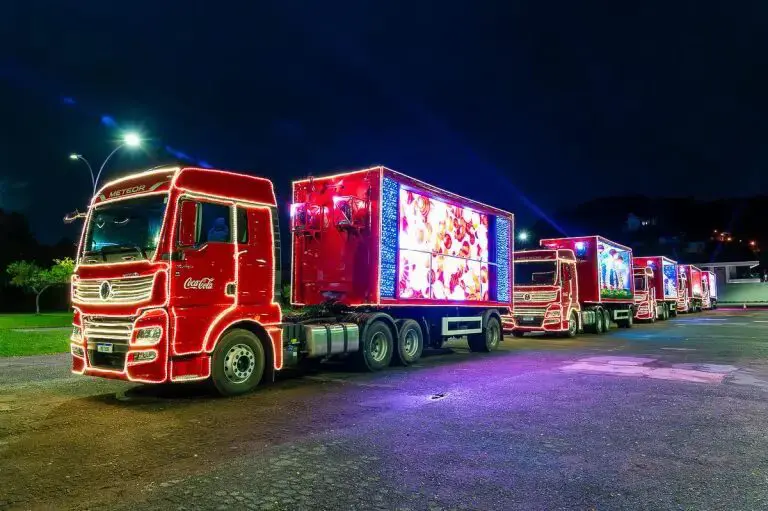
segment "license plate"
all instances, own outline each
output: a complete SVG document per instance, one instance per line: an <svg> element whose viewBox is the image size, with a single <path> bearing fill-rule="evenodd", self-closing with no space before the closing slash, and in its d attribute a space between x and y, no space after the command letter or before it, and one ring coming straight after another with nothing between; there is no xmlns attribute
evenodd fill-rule
<svg viewBox="0 0 768 511"><path fill-rule="evenodd" d="M524 316L523 318L522 316L522 321L527 322L532 322L534 321L534 317L530 316Z"/></svg>
<svg viewBox="0 0 768 511"><path fill-rule="evenodd" d="M113 345L111 344L97 344L97 352L106 353L113 353Z"/></svg>

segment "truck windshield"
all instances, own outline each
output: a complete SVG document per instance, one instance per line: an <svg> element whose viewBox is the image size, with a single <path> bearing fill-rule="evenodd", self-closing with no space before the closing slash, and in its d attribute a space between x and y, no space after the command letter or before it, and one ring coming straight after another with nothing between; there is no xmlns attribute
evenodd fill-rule
<svg viewBox="0 0 768 511"><path fill-rule="evenodd" d="M556 277L556 261L515 261L514 266L514 279L516 285L554 285Z"/></svg>
<svg viewBox="0 0 768 511"><path fill-rule="evenodd" d="M138 260L151 258L158 245L161 227L168 199L167 195L153 195L97 205L92 212L87 228L83 254L85 263L109 262L123 260L127 257Z"/></svg>
<svg viewBox="0 0 768 511"><path fill-rule="evenodd" d="M641 276L636 276L635 278L634 276L634 281L635 289L639 291L642 291L646 289L645 285L646 279Z"/></svg>

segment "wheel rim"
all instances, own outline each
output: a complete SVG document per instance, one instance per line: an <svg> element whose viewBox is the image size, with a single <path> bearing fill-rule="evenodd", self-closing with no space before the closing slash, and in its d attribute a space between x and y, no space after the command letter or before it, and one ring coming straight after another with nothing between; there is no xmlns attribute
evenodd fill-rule
<svg viewBox="0 0 768 511"><path fill-rule="evenodd" d="M499 330L496 324L492 324L488 329L488 347L495 347L499 342Z"/></svg>
<svg viewBox="0 0 768 511"><path fill-rule="evenodd" d="M409 329L406 333L404 339L403 345L403 349L404 355L411 358L415 356L418 350L419 344L419 340L417 332L413 329Z"/></svg>
<svg viewBox="0 0 768 511"><path fill-rule="evenodd" d="M228 380L237 384L242 383L252 376L256 365L256 357L252 348L245 344L236 344L229 349L226 354L224 360L224 373Z"/></svg>
<svg viewBox="0 0 768 511"><path fill-rule="evenodd" d="M381 332L376 332L373 336L370 343L370 356L373 361L378 362L383 362L386 357L388 349L387 347L386 336Z"/></svg>

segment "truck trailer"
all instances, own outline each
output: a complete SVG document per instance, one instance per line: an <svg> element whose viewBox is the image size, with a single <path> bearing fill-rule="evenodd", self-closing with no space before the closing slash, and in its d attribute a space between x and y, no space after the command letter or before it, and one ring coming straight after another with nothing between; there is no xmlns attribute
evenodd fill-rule
<svg viewBox="0 0 768 511"><path fill-rule="evenodd" d="M94 196L85 220L72 282L73 330L71 337L72 371L81 374L149 383L209 380L224 396L246 392L286 367L336 356L353 358L363 369L380 370L394 361L406 365L418 360L425 346L440 346L447 337L467 336L472 351L492 351L502 338L501 317L512 305L513 214L459 196L382 167L293 182L291 213L291 288L295 312L284 316L278 299L280 284L280 248L277 204L271 181L244 174L208 169L172 167L137 173L104 185Z"/></svg>
<svg viewBox="0 0 768 511"><path fill-rule="evenodd" d="M644 257L634 257L633 262L635 270L635 297L637 308L635 319L644 320L666 319L677 314L678 286L678 267L677 262L664 256L648 256ZM650 314L655 310L655 315Z"/></svg>
<svg viewBox="0 0 768 511"><path fill-rule="evenodd" d="M705 310L717 309L717 286L715 273L712 271L702 270L702 308Z"/></svg>
<svg viewBox="0 0 768 511"><path fill-rule="evenodd" d="M620 326L629 328L633 325L634 313L634 290L631 249L599 236L540 240L540 249L515 252L515 286L512 333L517 337L529 332L557 333L572 337L582 330L603 333L615 322Z"/></svg>
<svg viewBox="0 0 768 511"><path fill-rule="evenodd" d="M685 313L700 312L702 309L702 300L703 296L702 289L702 271L697 267L693 265L678 265L678 272L683 289L678 294L677 311Z"/></svg>

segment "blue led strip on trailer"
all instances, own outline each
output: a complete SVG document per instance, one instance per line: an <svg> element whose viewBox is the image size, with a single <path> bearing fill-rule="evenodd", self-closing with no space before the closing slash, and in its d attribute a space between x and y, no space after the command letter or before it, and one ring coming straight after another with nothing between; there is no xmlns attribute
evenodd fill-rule
<svg viewBox="0 0 768 511"><path fill-rule="evenodd" d="M511 222L506 218L499 216L495 216L496 246L497 281L497 301L506 302L510 301L511 296L510 267L510 230Z"/></svg>
<svg viewBox="0 0 768 511"><path fill-rule="evenodd" d="M386 177L382 179L381 240L380 283L380 298L396 299L396 277L398 242L398 219L399 197L399 185L395 180Z"/></svg>

